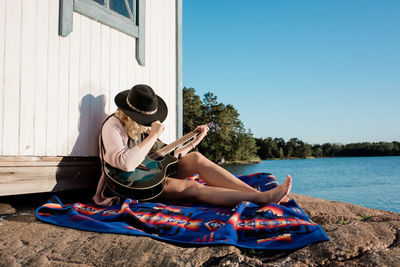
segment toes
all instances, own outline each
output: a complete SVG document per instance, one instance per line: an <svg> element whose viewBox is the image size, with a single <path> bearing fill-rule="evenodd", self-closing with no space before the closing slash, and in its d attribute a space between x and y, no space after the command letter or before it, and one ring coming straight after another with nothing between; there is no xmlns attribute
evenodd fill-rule
<svg viewBox="0 0 400 267"><path fill-rule="evenodd" d="M286 183L288 187L291 187L292 181L292 177L289 175L288 174L284 183Z"/></svg>

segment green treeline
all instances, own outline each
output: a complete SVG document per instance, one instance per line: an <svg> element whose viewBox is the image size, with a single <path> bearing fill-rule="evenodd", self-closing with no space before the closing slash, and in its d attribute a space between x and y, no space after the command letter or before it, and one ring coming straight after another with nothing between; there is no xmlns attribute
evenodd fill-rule
<svg viewBox="0 0 400 267"><path fill-rule="evenodd" d="M229 162L246 161L252 161L260 159L295 158L324 157L379 156L400 156L400 142L381 142L371 143L367 142L347 144L327 143L321 145L317 144L308 144L297 138L292 138L287 141L281 138L254 138L250 130L245 130L243 124L239 119L239 112L230 104L226 105L217 101L217 96L210 92L206 93L202 99L197 95L194 88L184 88L183 90L183 130L185 134L189 132L199 125L214 122L219 124L220 129L207 135L197 148L200 152L214 162L225 161Z"/></svg>
<svg viewBox="0 0 400 267"><path fill-rule="evenodd" d="M360 143L340 144L334 143L336 144L326 143L321 145L317 144L310 145L296 138L292 138L286 142L281 138L273 138L269 137L267 138L256 138L256 144L258 148L257 154L261 159L284 158L297 158L320 157L345 157L368 156L400 156L400 142L377 142L373 143L365 142Z"/></svg>

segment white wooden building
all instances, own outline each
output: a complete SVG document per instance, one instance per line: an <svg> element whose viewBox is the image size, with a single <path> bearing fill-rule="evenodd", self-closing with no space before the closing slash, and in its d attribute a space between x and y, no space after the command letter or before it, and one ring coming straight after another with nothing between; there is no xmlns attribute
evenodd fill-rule
<svg viewBox="0 0 400 267"><path fill-rule="evenodd" d="M0 195L9 195L93 187L99 178L98 143L98 133L104 118L115 111L114 96L119 92L140 83L149 84L166 102L169 109L163 141L174 141L181 133L182 126L181 73L181 10L182 0L0 0Z"/></svg>

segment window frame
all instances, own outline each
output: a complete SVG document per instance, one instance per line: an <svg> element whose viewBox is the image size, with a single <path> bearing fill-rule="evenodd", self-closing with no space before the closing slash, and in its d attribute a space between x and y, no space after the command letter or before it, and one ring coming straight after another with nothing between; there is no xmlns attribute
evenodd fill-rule
<svg viewBox="0 0 400 267"><path fill-rule="evenodd" d="M136 58L139 64L145 66L145 61L145 0L133 0L134 4L133 11L133 19L130 19L108 8L109 1L106 0L104 6L92 0L60 0L59 17L59 36L67 37L73 31L73 13L74 11L105 25L109 26L136 39Z"/></svg>

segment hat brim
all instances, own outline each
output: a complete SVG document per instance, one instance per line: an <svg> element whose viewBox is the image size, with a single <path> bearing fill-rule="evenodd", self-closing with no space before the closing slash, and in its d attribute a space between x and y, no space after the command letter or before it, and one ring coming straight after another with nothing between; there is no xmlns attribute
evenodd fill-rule
<svg viewBox="0 0 400 267"><path fill-rule="evenodd" d="M157 111L153 114L149 115L138 112L129 107L126 101L128 95L130 90L126 90L121 92L116 95L114 100L119 109L120 109L132 119L138 123L145 126L151 126L151 123L158 120L161 122L163 122L167 116L168 112L167 106L163 99L157 95L158 101L158 106Z"/></svg>

